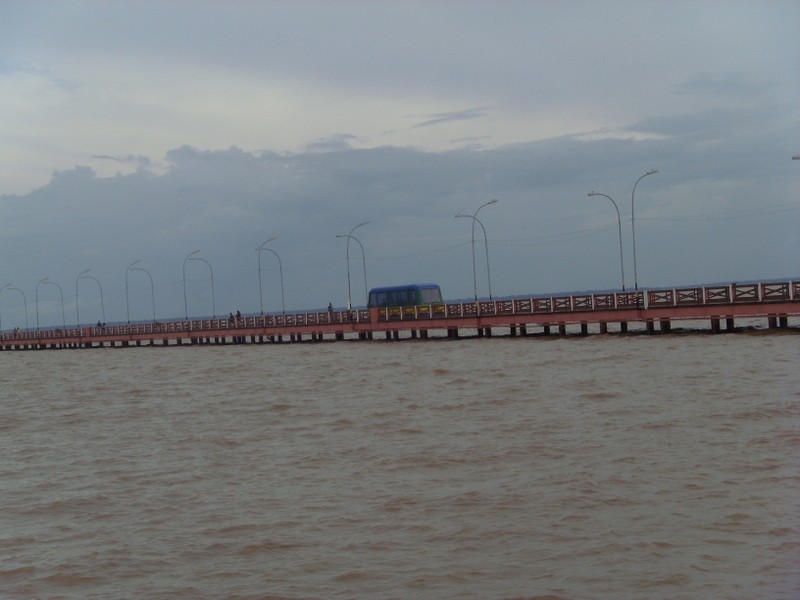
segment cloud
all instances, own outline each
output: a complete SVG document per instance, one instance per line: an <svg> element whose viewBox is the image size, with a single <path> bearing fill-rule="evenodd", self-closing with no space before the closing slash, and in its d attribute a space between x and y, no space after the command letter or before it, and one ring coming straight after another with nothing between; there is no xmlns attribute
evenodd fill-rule
<svg viewBox="0 0 800 600"><path fill-rule="evenodd" d="M3 276L28 290L47 274L70 288L73 275L88 267L107 286L108 314L124 312L124 268L137 258L153 273L160 313L183 314L182 259L195 248L214 266L219 306L252 311L255 295L255 247L272 236L284 262L287 305L299 308L341 303L345 268L341 233L361 221L370 284L439 280L447 297L470 297L473 288L466 220L453 218L497 197L500 202L480 212L490 239L493 291L506 294L608 287L616 283L616 219L607 201L585 196L592 188L626 205L633 181L652 166L660 170L637 189L640 280L648 285L784 276L796 269L798 243L792 203L798 198L797 130L800 124L796 26L800 5L787 2L599 3L475 2L459 5L414 1L400 3L228 2L223 10L215 3L85 3L68 0L60 3L11 2L0 20L0 122L5 123L0 143L0 252ZM186 283L199 311L210 305L206 275L195 262ZM149 289L131 288L132 310L149 309ZM2 294L3 321L13 308Z"/></svg>
<svg viewBox="0 0 800 600"><path fill-rule="evenodd" d="M418 123L413 128L423 128L442 124L483 118L488 115L488 107L476 107L458 111L442 113L429 116L427 119Z"/></svg>
<svg viewBox="0 0 800 600"><path fill-rule="evenodd" d="M773 103L762 103L741 107L715 107L692 112L647 118L627 126L627 131L663 135L710 135L728 137L734 132L761 130L770 130L791 119L792 108L778 106Z"/></svg>
<svg viewBox="0 0 800 600"><path fill-rule="evenodd" d="M794 276L800 243L791 217L797 213L795 165L773 147L776 138L790 144L790 136L773 123L765 136L751 129L728 133L724 141L705 129L694 136L670 135L654 139L577 139L569 136L480 150L462 149L440 152L391 147L286 154L179 147L167 153L170 169L159 175L144 170L101 178L89 166L56 172L49 184L22 196L0 196L0 255L16 257L3 270L9 281L29 292L44 275L70 288L76 275L88 267L104 285L109 322L125 315L124 268L136 259L153 275L158 313L165 319L183 314L182 260L195 249L213 268L219 311L257 311L256 247L266 239L282 259L289 310L344 304L346 297L344 246L335 236L362 221L371 221L356 232L365 249L369 286L426 280L440 282L448 298L469 297L473 291L468 226L454 214L469 213L495 196L500 202L480 212L490 242L492 285L495 296L609 288L618 285L616 214L604 198L586 198L591 189L614 197L623 211L626 263L631 264L626 199L636 178L653 166L660 170L637 188L640 279L643 285L670 285ZM187 271L187 290L195 315L212 311L208 274L193 263ZM149 318L149 282L131 280L129 293L133 318ZM262 272L267 311L279 306L276 266L266 256ZM0 298L4 322L12 324L21 317L12 295ZM60 307L42 307L42 318L60 322ZM479 260L479 293L486 293L486 270ZM361 269L354 269L352 288L362 290ZM80 313L95 320L89 298Z"/></svg>
<svg viewBox="0 0 800 600"><path fill-rule="evenodd" d="M773 86L749 81L745 77L731 75L725 76L708 73L698 73L688 80L673 87L673 93L679 95L690 95L732 97L739 98L754 98L766 95Z"/></svg>
<svg viewBox="0 0 800 600"><path fill-rule="evenodd" d="M362 139L357 136L350 134L336 134L327 138L313 141L305 146L306 152L325 152L352 149L354 143L362 142Z"/></svg>

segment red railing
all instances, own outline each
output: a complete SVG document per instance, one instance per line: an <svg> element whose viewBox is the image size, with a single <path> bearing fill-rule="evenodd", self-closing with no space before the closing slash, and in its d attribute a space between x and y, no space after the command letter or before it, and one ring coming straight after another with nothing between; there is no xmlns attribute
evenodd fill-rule
<svg viewBox="0 0 800 600"><path fill-rule="evenodd" d="M646 309L751 303L800 302L800 281L763 283L648 290L642 291L508 299L501 300L385 308L376 309L378 321L395 321L469 318L520 314L559 313L633 309ZM0 341L25 341L91 338L97 339L149 335L155 338L162 334L189 334L182 337L238 330L267 330L274 328L364 324L371 323L371 310L362 309L289 314L188 320L78 328L69 328L38 330L17 330L0 333Z"/></svg>

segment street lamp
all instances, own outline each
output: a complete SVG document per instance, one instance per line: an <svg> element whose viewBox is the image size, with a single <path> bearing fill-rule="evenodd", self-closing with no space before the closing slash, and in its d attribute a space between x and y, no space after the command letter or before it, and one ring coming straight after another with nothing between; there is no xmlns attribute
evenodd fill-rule
<svg viewBox="0 0 800 600"><path fill-rule="evenodd" d="M183 289L185 309L185 318L188 322L188 307L186 289L186 263L188 259L199 252L199 250L195 250L185 257L183 264L182 270L183 280Z"/></svg>
<svg viewBox="0 0 800 600"><path fill-rule="evenodd" d="M2 289L7 289L16 291L20 293L23 297L24 306L25 314L25 324L26 330L29 328L28 319L27 301L26 296L23 291L13 286L10 283L5 285Z"/></svg>
<svg viewBox="0 0 800 600"><path fill-rule="evenodd" d="M620 262L621 272L622 290L624 293L626 289L625 282L624 270L623 253L622 233L621 222L621 215L618 206L614 200L608 195L592 191L587 194L589 196L603 196L609 199L612 203L617 213L618 219L619 245Z"/></svg>
<svg viewBox="0 0 800 600"><path fill-rule="evenodd" d="M37 282L35 289L35 299L36 319L36 323L37 331L40 327L39 317L38 302L38 293L39 285L47 281L50 277L46 277Z"/></svg>
<svg viewBox="0 0 800 600"><path fill-rule="evenodd" d="M3 290L9 287L10 287L11 284L6 284L2 287L0 287L0 292L1 294ZM0 331L2 331L2 321L0 317Z"/></svg>
<svg viewBox="0 0 800 600"><path fill-rule="evenodd" d="M137 260L131 263L127 268L125 274L125 284L126 300L127 318L127 322L130 326L130 315L129 304L128 281L128 274L132 267L142 261L137 259Z"/></svg>
<svg viewBox="0 0 800 600"><path fill-rule="evenodd" d="M146 273L150 279L151 287L152 308L153 312L153 322L156 322L156 316L154 294L154 286L152 277L148 270L140 267L135 267L130 270L142 271Z"/></svg>
<svg viewBox="0 0 800 600"><path fill-rule="evenodd" d="M633 187L631 199L631 217L632 237L634 272L635 291L638 291L638 278L636 256L635 220L634 211L634 194L639 181L645 177L659 172L655 169L651 169L637 179Z"/></svg>
<svg viewBox="0 0 800 600"><path fill-rule="evenodd" d="M800 160L800 154L792 156L792 160Z"/></svg>
<svg viewBox="0 0 800 600"><path fill-rule="evenodd" d="M80 279L84 274L89 272L92 269L86 269L79 274L76 278L75 285L76 307L76 323L78 328L80 328L79 300L78 288L78 284Z"/></svg>
<svg viewBox="0 0 800 600"><path fill-rule="evenodd" d="M347 237L346 255L347 269L348 293L348 310L352 309L351 281L350 274L349 251L350 238L355 239L352 235L357 228L369 223L369 221L364 221L353 227L348 234L337 234L336 237ZM365 291L366 289L366 278L365 257L363 253L363 244L362 247L362 259L364 264Z"/></svg>
<svg viewBox="0 0 800 600"><path fill-rule="evenodd" d="M352 236L354 240L358 243L362 252L362 261L363 275L365 294L365 307L369 302L368 295L367 274L366 267L365 252L364 247L360 240L354 236Z"/></svg>
<svg viewBox="0 0 800 600"><path fill-rule="evenodd" d="M472 256L473 271L474 293L474 298L476 302L478 298L477 289L476 261L475 254L475 223L477 222L482 228L484 235L487 270L487 279L489 291L489 299L492 299L490 271L488 248L488 240L485 229L482 223L477 217L478 212L484 207L499 202L496 198L478 207L473 215L459 213L455 215L456 218L467 217L472 219L472 234L471 238Z"/></svg>
<svg viewBox="0 0 800 600"><path fill-rule="evenodd" d="M256 250L258 253L258 265L259 287L260 305L261 315L263 316L264 312L263 305L263 298L261 274L261 251L266 250L273 253L276 257L278 261L279 267L281 287L282 309L283 314L285 314L285 304L284 287L282 265L280 257L277 252L269 248L265 248L266 244L278 238L276 237L272 237L261 244Z"/></svg>
<svg viewBox="0 0 800 600"><path fill-rule="evenodd" d="M63 329L66 329L65 317L64 298L62 288L58 284L54 282L49 280L49 278L45 278L42 283L53 285L58 288L60 294L62 311L62 323Z"/></svg>
<svg viewBox="0 0 800 600"><path fill-rule="evenodd" d="M198 257L188 259L190 260L195 260L203 262L207 265L210 271L211 284L212 298L212 318L216 318L215 299L214 283L213 270L209 262L205 259L199 257Z"/></svg>
<svg viewBox="0 0 800 600"><path fill-rule="evenodd" d="M101 302L102 318L103 316L102 322L105 323L106 321L103 294L102 286L99 280L93 276L87 275L79 275L79 279L89 279L93 280L98 284L99 288L100 298Z"/></svg>

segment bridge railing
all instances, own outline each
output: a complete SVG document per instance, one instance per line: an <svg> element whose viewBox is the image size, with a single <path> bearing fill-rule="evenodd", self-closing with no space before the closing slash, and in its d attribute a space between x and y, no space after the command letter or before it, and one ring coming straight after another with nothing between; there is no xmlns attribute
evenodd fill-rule
<svg viewBox="0 0 800 600"><path fill-rule="evenodd" d="M501 315L579 312L587 311L662 308L750 303L759 304L793 301L800 301L800 281L789 281L657 289L633 291L506 299L486 301L383 308L377 309L378 321L449 319ZM103 326L17 330L0 332L0 341L35 342L39 340L79 339L86 336L97 338L115 338L138 335L224 333L228 331L278 328L285 327L369 323L371 318L369 309L356 309L273 315L184 320Z"/></svg>
<svg viewBox="0 0 800 600"><path fill-rule="evenodd" d="M378 312L379 321L397 321L442 318L456 319L482 316L573 312L607 310L662 308L743 303L761 303L800 300L800 282L775 282L777 283L738 284L659 289L578 295L523 298L416 306L380 308Z"/></svg>

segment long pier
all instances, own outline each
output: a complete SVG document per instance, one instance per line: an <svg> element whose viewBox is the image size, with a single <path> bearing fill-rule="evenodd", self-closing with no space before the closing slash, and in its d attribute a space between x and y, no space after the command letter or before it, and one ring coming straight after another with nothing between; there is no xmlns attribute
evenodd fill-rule
<svg viewBox="0 0 800 600"><path fill-rule="evenodd" d="M121 325L19 330L0 333L0 350L22 350L185 345L339 341L344 340L459 338L469 331L472 336L580 335L643 332L651 334L672 332L675 322L700 321L712 332L736 331L736 321L759 318L770 329L785 329L793 326L790 320L800 319L800 280L768 283L737 284L561 296L542 296L461 303L314 312L230 318L186 320Z"/></svg>

